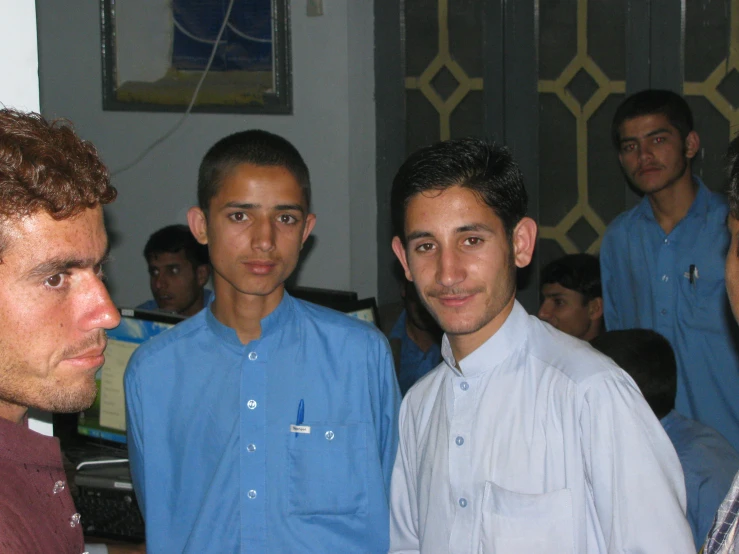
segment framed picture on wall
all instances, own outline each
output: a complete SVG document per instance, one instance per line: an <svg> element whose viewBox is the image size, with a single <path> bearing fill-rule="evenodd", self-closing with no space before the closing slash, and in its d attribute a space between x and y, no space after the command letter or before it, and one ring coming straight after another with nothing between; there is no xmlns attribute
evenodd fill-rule
<svg viewBox="0 0 739 554"><path fill-rule="evenodd" d="M292 97L289 12L288 0L101 0L103 87L103 110L152 111L186 111L197 89L197 96L192 111L201 112L284 114L292 113Z"/></svg>

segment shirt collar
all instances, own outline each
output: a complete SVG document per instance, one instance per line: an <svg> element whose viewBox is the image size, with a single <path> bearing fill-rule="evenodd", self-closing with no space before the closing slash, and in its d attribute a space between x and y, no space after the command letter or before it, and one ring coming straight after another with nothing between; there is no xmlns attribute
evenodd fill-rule
<svg viewBox="0 0 739 554"><path fill-rule="evenodd" d="M703 216L708 212L709 206L709 198L710 194L708 189L698 175L693 175L692 179L698 186L696 196L684 218ZM637 206L638 213L643 217L653 221L656 221L651 205L647 196L645 195Z"/></svg>
<svg viewBox="0 0 739 554"><path fill-rule="evenodd" d="M470 377L480 374L495 367L508 358L511 353L518 350L526 339L527 335L528 314L518 301L514 301L514 307L499 330L478 348L459 362L461 372L455 368L457 363L452 352L447 335L443 337L441 350L444 361L455 373Z"/></svg>
<svg viewBox="0 0 739 554"><path fill-rule="evenodd" d="M38 465L48 465L52 464L60 468L62 467L61 456L58 439L40 434L28 428L26 419L22 424L17 424L0 417L0 457L23 463Z"/></svg>
<svg viewBox="0 0 739 554"><path fill-rule="evenodd" d="M269 314L261 320L261 336L258 340L260 341L273 334L277 330L284 326L292 318L295 308L294 304L295 300L284 290L283 297L277 307ZM239 347L244 347L235 330L218 321L212 311L212 300L207 308L205 316L207 325L211 331L228 344Z"/></svg>

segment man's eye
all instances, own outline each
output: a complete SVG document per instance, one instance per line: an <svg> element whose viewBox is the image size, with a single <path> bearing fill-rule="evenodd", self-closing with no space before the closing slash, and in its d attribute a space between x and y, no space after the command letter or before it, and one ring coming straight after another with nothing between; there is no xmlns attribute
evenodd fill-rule
<svg viewBox="0 0 739 554"><path fill-rule="evenodd" d="M279 221L284 224L292 224L298 221L297 218L292 215L288 214L281 214L279 217Z"/></svg>
<svg viewBox="0 0 739 554"><path fill-rule="evenodd" d="M52 288L59 288L64 282L64 274L56 274L46 279L45 284Z"/></svg>
<svg viewBox="0 0 739 554"><path fill-rule="evenodd" d="M632 144L624 144L623 146L622 144L621 151L624 152L629 152L633 150L634 149L634 145Z"/></svg>
<svg viewBox="0 0 739 554"><path fill-rule="evenodd" d="M482 239L478 237L469 237L465 240L465 244L469 245L470 246L476 246L482 243Z"/></svg>
<svg viewBox="0 0 739 554"><path fill-rule="evenodd" d="M229 215L229 218L233 220L234 221L240 222L245 220L247 215L243 212L236 212Z"/></svg>
<svg viewBox="0 0 739 554"><path fill-rule="evenodd" d="M423 243L418 245L415 249L419 252L428 252L432 250L433 250L433 244L429 243Z"/></svg>
<svg viewBox="0 0 739 554"><path fill-rule="evenodd" d="M172 267L170 270L171 274L176 275L180 273L180 267L176 266L177 267Z"/></svg>

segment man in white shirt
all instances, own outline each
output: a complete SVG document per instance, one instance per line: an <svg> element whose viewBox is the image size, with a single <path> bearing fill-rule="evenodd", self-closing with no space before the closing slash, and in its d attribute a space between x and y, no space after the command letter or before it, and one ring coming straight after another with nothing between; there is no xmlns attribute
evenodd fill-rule
<svg viewBox="0 0 739 554"><path fill-rule="evenodd" d="M528 552L545 553L695 552L685 513L686 502L682 470L672 445L632 380L609 359L594 351L587 343L569 336L527 314L515 300L516 268L529 265L536 241L537 224L525 215L528 201L521 173L507 150L474 138L439 143L413 153L396 174L392 189L393 249L420 297L445 332L442 345L443 363L419 381L405 397L400 411L400 442L391 482L391 553L476 553Z"/></svg>

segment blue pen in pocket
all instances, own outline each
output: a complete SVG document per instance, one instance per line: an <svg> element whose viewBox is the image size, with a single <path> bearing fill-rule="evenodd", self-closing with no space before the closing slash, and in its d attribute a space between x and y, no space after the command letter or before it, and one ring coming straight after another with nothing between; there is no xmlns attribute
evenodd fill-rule
<svg viewBox="0 0 739 554"><path fill-rule="evenodd" d="M302 398L299 403L296 420L296 426L300 426L303 424L304 420L304 401ZM295 437L297 437L299 433L295 432Z"/></svg>

